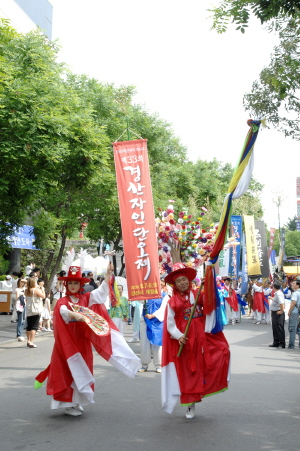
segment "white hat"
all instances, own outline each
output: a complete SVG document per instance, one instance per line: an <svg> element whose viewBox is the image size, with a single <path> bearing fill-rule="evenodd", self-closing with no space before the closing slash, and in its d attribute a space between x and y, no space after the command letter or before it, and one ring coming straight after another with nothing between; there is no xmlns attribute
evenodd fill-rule
<svg viewBox="0 0 300 451"><path fill-rule="evenodd" d="M6 275L6 280L10 280L13 278L9 275Z"/></svg>
<svg viewBox="0 0 300 451"><path fill-rule="evenodd" d="M261 278L257 280L257 282L262 283L262 278Z"/></svg>

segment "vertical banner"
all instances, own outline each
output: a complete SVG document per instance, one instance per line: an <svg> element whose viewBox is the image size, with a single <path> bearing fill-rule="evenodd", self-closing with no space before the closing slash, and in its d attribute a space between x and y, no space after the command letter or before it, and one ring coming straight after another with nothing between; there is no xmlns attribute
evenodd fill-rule
<svg viewBox="0 0 300 451"><path fill-rule="evenodd" d="M147 300L161 297L159 270L159 263L152 192L147 149L147 140L142 139L129 141L113 143L121 221L123 242L126 265L126 273L128 288L128 299L133 300Z"/></svg>
<svg viewBox="0 0 300 451"><path fill-rule="evenodd" d="M275 271L276 267L276 251L274 250L272 250L269 257L269 264L271 276L271 280L273 280L273 275Z"/></svg>
<svg viewBox="0 0 300 451"><path fill-rule="evenodd" d="M283 265L283 261L287 259L285 251L285 228L281 228L280 234L281 236L281 243L279 257L278 265L282 266Z"/></svg>
<svg viewBox="0 0 300 451"><path fill-rule="evenodd" d="M236 246L234 248L230 247L230 253L229 262L230 262L228 275L237 279L239 274L240 266L241 245L242 229L242 217L237 215L231 215L231 226L230 228L232 237L235 237L235 241L240 243Z"/></svg>
<svg viewBox="0 0 300 451"><path fill-rule="evenodd" d="M263 221L255 221L255 229L256 241L258 252L258 254L260 265L261 274L263 278L269 278L270 271L268 255L267 242L266 236L265 225Z"/></svg>
<svg viewBox="0 0 300 451"><path fill-rule="evenodd" d="M247 261L246 244L245 235L243 235L242 242L242 275L241 290L241 294L246 294L248 290L248 278Z"/></svg>
<svg viewBox="0 0 300 451"><path fill-rule="evenodd" d="M272 250L270 257L271 262L273 266L276 266L276 251L274 250Z"/></svg>
<svg viewBox="0 0 300 451"><path fill-rule="evenodd" d="M229 250L228 248L220 251L218 262L218 272L217 270L218 275L223 277L228 276L229 266Z"/></svg>
<svg viewBox="0 0 300 451"><path fill-rule="evenodd" d="M277 229L273 228L270 228L270 243L269 247L270 251L271 252L273 248L275 236L275 230Z"/></svg>
<svg viewBox="0 0 300 451"><path fill-rule="evenodd" d="M248 276L257 276L261 275L260 266L257 249L255 233L255 229L254 216L244 215L245 232L246 238L247 263L248 269Z"/></svg>

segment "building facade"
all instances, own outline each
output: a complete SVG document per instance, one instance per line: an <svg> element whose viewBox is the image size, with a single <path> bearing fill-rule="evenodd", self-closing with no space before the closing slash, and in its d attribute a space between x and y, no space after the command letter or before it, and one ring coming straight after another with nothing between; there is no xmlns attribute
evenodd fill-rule
<svg viewBox="0 0 300 451"><path fill-rule="evenodd" d="M0 18L9 19L12 26L20 32L25 33L36 28L38 25L41 29L50 40L52 37L52 18L53 8L51 4L48 0L0 0Z"/></svg>

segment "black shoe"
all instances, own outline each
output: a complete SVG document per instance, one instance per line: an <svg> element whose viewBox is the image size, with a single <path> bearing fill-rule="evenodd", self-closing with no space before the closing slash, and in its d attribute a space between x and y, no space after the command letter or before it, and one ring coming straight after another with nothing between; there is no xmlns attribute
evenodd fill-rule
<svg viewBox="0 0 300 451"><path fill-rule="evenodd" d="M277 347L284 349L285 349L285 345L281 344Z"/></svg>
<svg viewBox="0 0 300 451"><path fill-rule="evenodd" d="M277 347L281 346L276 344L273 344L269 345L269 347Z"/></svg>

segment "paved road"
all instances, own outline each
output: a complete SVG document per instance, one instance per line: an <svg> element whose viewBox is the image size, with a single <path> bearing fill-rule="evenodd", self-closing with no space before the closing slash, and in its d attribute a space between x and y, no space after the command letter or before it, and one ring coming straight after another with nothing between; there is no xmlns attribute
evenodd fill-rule
<svg viewBox="0 0 300 451"><path fill-rule="evenodd" d="M78 418L64 416L61 411L51 411L44 387L37 391L33 390L33 381L36 374L48 365L53 342L53 334L45 334L36 339L37 349L28 349L23 343L8 342L0 344L0 382L1 406L0 413L1 429L0 451L20 450L25 451L82 451L108 451L112 450L131 451L182 451L186 450L221 451L300 451L300 404L299 349L291 350L274 349L267 347L271 342L271 328L267 325L256 326L246 317L241 324L226 327L225 333L232 350L232 379L227 392L206 399L196 407L196 419L185 420L183 407L177 406L172 416L165 413L160 408L160 375L152 371L139 375L133 380L128 379L96 355L95 360L95 373L96 383L95 396L96 404L86 407L84 415ZM134 343L133 348L138 354L139 345Z"/></svg>

